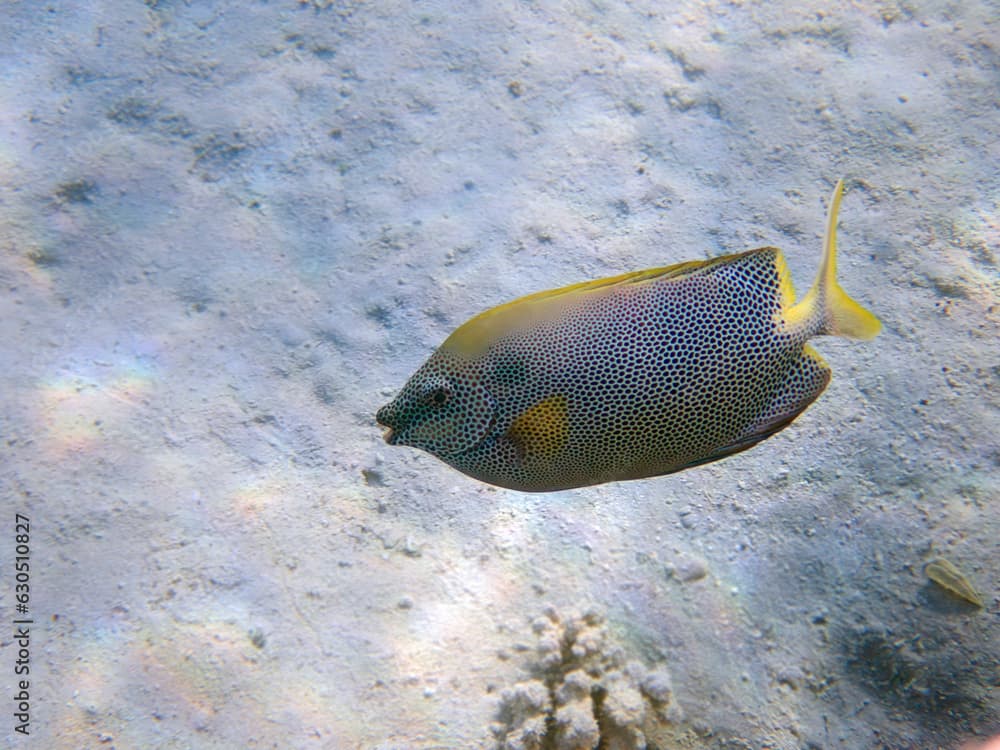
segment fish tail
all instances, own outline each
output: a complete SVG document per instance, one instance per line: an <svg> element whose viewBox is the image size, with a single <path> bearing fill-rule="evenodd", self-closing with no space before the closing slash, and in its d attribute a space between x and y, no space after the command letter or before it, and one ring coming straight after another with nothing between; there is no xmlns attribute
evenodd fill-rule
<svg viewBox="0 0 1000 750"><path fill-rule="evenodd" d="M874 338L881 331L881 324L877 317L854 300L841 288L836 279L836 230L838 215L843 189L843 180L839 179L835 186L829 207L823 257L819 271L813 285L801 301L792 308L790 319L804 321L813 331L813 335L836 335L865 340Z"/></svg>

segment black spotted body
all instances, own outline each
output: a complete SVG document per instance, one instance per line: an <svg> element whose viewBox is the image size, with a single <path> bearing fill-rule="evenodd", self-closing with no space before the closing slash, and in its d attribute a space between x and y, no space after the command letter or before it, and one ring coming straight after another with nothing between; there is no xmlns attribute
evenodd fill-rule
<svg viewBox="0 0 1000 750"><path fill-rule="evenodd" d="M833 282L832 230L828 229L829 264L824 263L825 277L797 307L781 251L771 248L633 273L531 295L483 313L456 330L410 380L396 399L378 412L378 421L389 428L386 441L423 448L471 477L522 491L548 491L670 473L742 451L786 426L825 390L831 370L806 342L813 336L830 332L869 337L878 331L876 319L851 300Z"/></svg>

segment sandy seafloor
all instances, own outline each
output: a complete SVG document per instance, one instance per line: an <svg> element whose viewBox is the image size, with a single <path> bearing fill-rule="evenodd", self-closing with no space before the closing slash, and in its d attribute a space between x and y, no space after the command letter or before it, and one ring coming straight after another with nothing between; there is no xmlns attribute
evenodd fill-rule
<svg viewBox="0 0 1000 750"><path fill-rule="evenodd" d="M1000 732L1000 453L998 449L1000 178L1000 6L985 2L346 2L7 2L0 8L0 432L3 739L8 748L575 748L784 748L950 748ZM497 489L466 478L423 452L386 446L372 416L455 326L481 310L537 289L770 244L784 248L800 294L818 267L827 197L839 176L847 179L840 234L842 285L885 323L875 342L816 341L835 374L825 395L788 429L743 455L668 477L536 496ZM13 513L30 517L30 737L14 732ZM983 595L984 609L961 603L927 581L922 566L939 555L959 566Z"/></svg>

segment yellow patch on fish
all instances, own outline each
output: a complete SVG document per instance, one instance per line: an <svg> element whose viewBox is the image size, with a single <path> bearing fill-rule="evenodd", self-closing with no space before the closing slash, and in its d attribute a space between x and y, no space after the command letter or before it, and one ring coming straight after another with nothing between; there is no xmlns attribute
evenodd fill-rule
<svg viewBox="0 0 1000 750"><path fill-rule="evenodd" d="M823 259L814 285L798 304L782 251L772 247L630 273L532 294L483 312L455 330L377 417L388 443L420 447L468 475L496 485L526 491L549 491L665 474L713 461L746 449L784 428L817 398L829 382L830 368L806 341L817 335L840 335L869 340L880 331L880 322L841 290L836 281L836 220L844 183L835 188L829 212Z"/></svg>
<svg viewBox="0 0 1000 750"><path fill-rule="evenodd" d="M520 461L526 464L549 461L559 454L567 439L568 429L566 399L560 395L554 395L529 408L514 419L506 435L518 450Z"/></svg>

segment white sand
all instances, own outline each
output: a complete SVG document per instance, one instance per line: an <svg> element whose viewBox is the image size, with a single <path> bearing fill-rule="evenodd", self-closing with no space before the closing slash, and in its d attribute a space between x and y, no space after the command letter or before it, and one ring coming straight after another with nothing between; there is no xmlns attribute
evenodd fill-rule
<svg viewBox="0 0 1000 750"><path fill-rule="evenodd" d="M998 596L1000 225L998 18L996 3L537 3L147 2L5 4L0 14L0 282L0 475L9 525L0 539L2 617L13 621L14 512L31 517L30 737L15 732L16 641L0 637L6 745L35 748L490 748L512 725L510 697L534 679L547 687L551 747L587 746L590 709L608 746L678 748L932 748L1000 731ZM886 324L875 342L817 341L835 376L826 394L788 430L741 456L669 477L548 495L524 495L483 486L421 452L385 446L372 416L452 329L473 314L524 293L604 275L772 244L783 247L801 291L818 264L826 198L838 176L848 179L840 230L842 285ZM544 663L552 647L531 626L547 609L563 623L590 609L602 616L596 708L562 682L573 669ZM985 611L958 603L926 581L921 566L938 554L957 564L982 591Z"/></svg>

